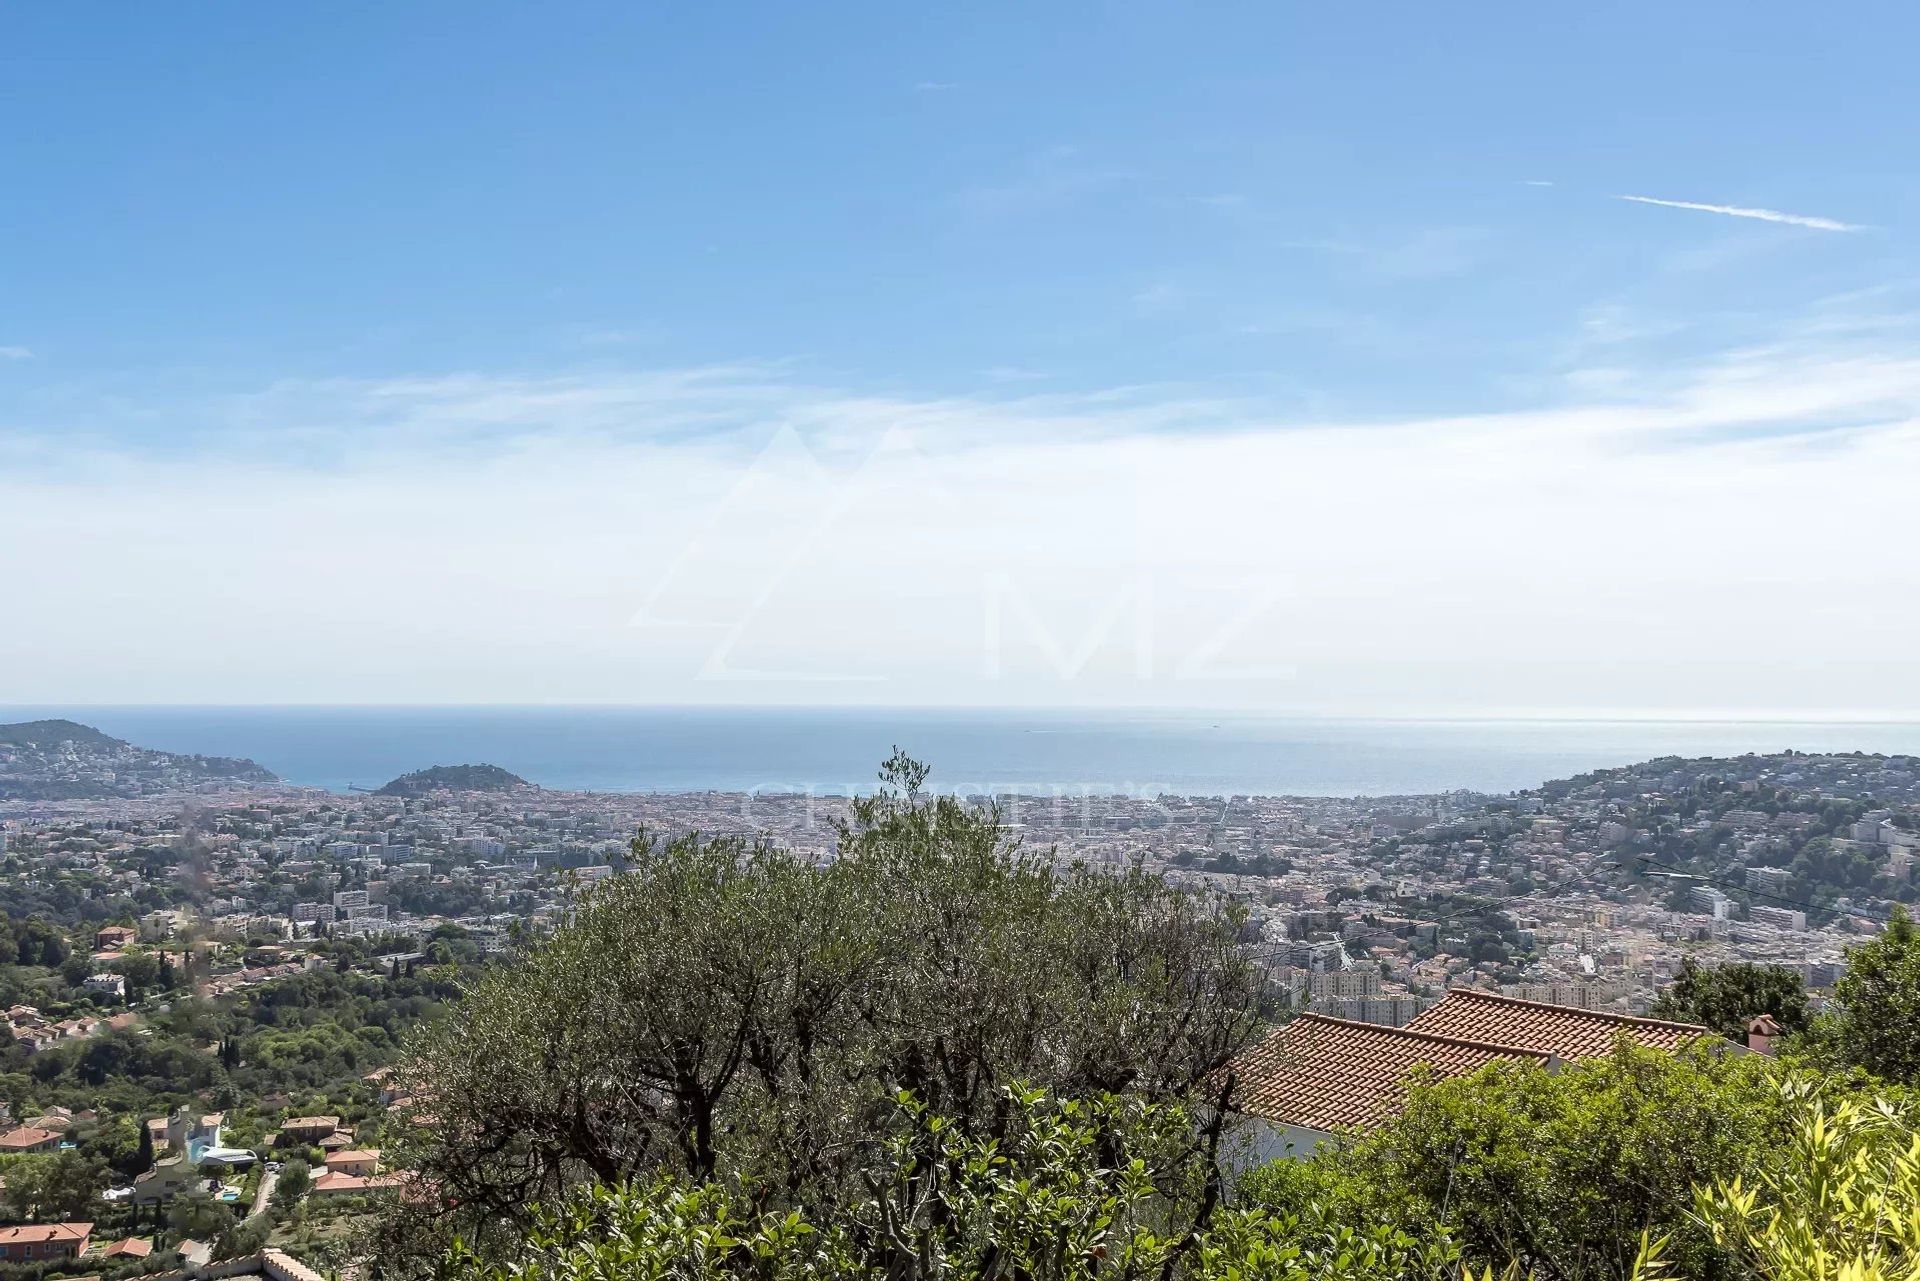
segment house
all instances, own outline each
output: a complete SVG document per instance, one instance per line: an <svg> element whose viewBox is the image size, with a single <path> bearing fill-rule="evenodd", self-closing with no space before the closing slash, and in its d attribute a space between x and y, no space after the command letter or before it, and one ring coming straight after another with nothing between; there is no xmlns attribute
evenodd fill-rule
<svg viewBox="0 0 1920 1281"><path fill-rule="evenodd" d="M359 1195L399 1188L405 1181L404 1176L399 1174L381 1175L358 1175L329 1170L314 1180L309 1195L316 1197Z"/></svg>
<svg viewBox="0 0 1920 1281"><path fill-rule="evenodd" d="M0 1262L11 1263L42 1262L76 1258L88 1248L93 1227L93 1223L64 1223L60 1224L21 1226L0 1228Z"/></svg>
<svg viewBox="0 0 1920 1281"><path fill-rule="evenodd" d="M280 1142L285 1145L301 1145L316 1144L335 1135L340 1123L340 1118L336 1116L294 1117L284 1122L280 1130Z"/></svg>
<svg viewBox="0 0 1920 1281"><path fill-rule="evenodd" d="M187 922L189 916L183 911L162 909L151 912L140 918L140 937L152 941L159 941L172 937L180 931Z"/></svg>
<svg viewBox="0 0 1920 1281"><path fill-rule="evenodd" d="M1234 1064L1238 1080L1233 1106L1263 1123L1254 1139L1255 1153L1261 1160L1306 1154L1337 1133L1373 1125L1399 1111L1408 1076L1421 1066L1447 1077L1467 1075L1494 1062L1528 1062L1548 1067L1553 1059L1549 1053L1305 1013L1272 1034Z"/></svg>
<svg viewBox="0 0 1920 1281"><path fill-rule="evenodd" d="M358 1149L341 1151L327 1155L325 1161L326 1171L358 1176L372 1175L378 1167L380 1152L376 1149Z"/></svg>
<svg viewBox="0 0 1920 1281"><path fill-rule="evenodd" d="M95 948L99 951L119 951L138 939L138 931L132 928L123 926L106 926L97 931L95 938Z"/></svg>
<svg viewBox="0 0 1920 1281"><path fill-rule="evenodd" d="M1306 1013L1276 1031L1234 1063L1236 1090L1232 1105L1258 1122L1252 1143L1259 1158L1305 1155L1337 1133L1367 1128L1391 1117L1401 1108L1409 1076L1418 1068L1443 1077L1465 1076L1494 1063L1529 1063L1552 1071L1567 1061L1608 1055L1620 1040L1669 1052L1714 1034L1701 1026L1546 1004L1461 987L1399 1029Z"/></svg>
<svg viewBox="0 0 1920 1281"><path fill-rule="evenodd" d="M211 1261L213 1250L213 1244L184 1238L177 1243L175 1250L182 1262L195 1269L205 1268Z"/></svg>
<svg viewBox="0 0 1920 1281"><path fill-rule="evenodd" d="M220 1113L199 1114L182 1107L166 1118L164 1155L157 1158L151 1168L134 1178L132 1198L135 1205L146 1206L167 1202L204 1182L207 1177L201 1170L203 1163L214 1162L229 1168L248 1167L258 1159L253 1151L223 1146L221 1133L225 1115ZM156 1153L164 1149L156 1137Z"/></svg>
<svg viewBox="0 0 1920 1281"><path fill-rule="evenodd" d="M40 1127L22 1126L0 1135L0 1155L16 1155L52 1151L58 1146L62 1135L57 1131Z"/></svg>
<svg viewBox="0 0 1920 1281"><path fill-rule="evenodd" d="M124 999L126 992L126 982L124 976L109 972L100 972L90 976L81 984L87 991L103 993L118 998Z"/></svg>
<svg viewBox="0 0 1920 1281"><path fill-rule="evenodd" d="M154 1248L151 1238L127 1237L106 1246L98 1251L98 1257L109 1258L143 1259L152 1254Z"/></svg>
<svg viewBox="0 0 1920 1281"><path fill-rule="evenodd" d="M392 1105L396 1099L403 1097L403 1091L394 1079L394 1069L390 1066L385 1066L368 1073L362 1079L365 1083L378 1088L379 1094L379 1102L383 1107Z"/></svg>
<svg viewBox="0 0 1920 1281"><path fill-rule="evenodd" d="M30 1055L36 1053L60 1040L59 1034L45 1027L16 1025L13 1032L13 1039Z"/></svg>

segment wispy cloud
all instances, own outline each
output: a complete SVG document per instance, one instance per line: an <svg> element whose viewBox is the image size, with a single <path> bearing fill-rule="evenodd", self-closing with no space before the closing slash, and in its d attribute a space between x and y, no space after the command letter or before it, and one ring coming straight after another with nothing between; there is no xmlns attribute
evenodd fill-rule
<svg viewBox="0 0 1920 1281"><path fill-rule="evenodd" d="M1523 180L1523 185L1537 187L1550 188L1556 186L1555 182L1548 180L1542 180L1530 179L1528 180Z"/></svg>
<svg viewBox="0 0 1920 1281"><path fill-rule="evenodd" d="M1863 230L1862 226L1824 217L1794 214L1770 209L1664 199L1641 195L1626 194L1615 197L1620 200L1650 205L1718 214L1728 216L1837 232L1849 232Z"/></svg>
<svg viewBox="0 0 1920 1281"><path fill-rule="evenodd" d="M930 80L924 80L917 83L914 87L917 92L942 92L952 90L958 86L953 82Z"/></svg>
<svg viewBox="0 0 1920 1281"><path fill-rule="evenodd" d="M11 360L22 360L29 359L33 356L32 350L24 346L0 346L0 359Z"/></svg>
<svg viewBox="0 0 1920 1281"><path fill-rule="evenodd" d="M780 364L285 382L238 397L173 405L178 422L222 425L165 454L139 447L151 421L129 423L126 442L49 434L45 450L13 457L0 430L0 577L21 599L71 602L0 633L0 664L15 698L464 701L822 700L805 673L864 676L881 702L1298 704L1374 712L1501 706L1735 705L1784 671L1807 707L1867 706L1876 691L1920 689L1920 572L1903 525L1920 472L1920 362L1906 333L1811 337L1643 365L1617 343L1549 408L1362 421L1169 386L1035 395L1020 386L945 398L836 385ZM1295 683L1174 675L1212 656L1235 672L1297 666ZM642 599L662 618L715 620L722 633L628 627ZM113 625L131 612L180 620L163 638ZM729 673L795 673L792 687L712 678L716 652ZM1004 646L983 678L984 620L1005 617ZM80 426L129 412L119 396L73 412ZM191 612L178 609L184 566L206 565ZM1873 623L1835 640L1835 599ZM1272 615L1249 616L1245 602L1271 600L1277 583L1290 593ZM1150 636L1154 678L1140 677L1141 636ZM1793 512L1846 512L1840 521L1782 520ZM1608 335L1636 318L1599 314ZM390 620L370 640L364 617Z"/></svg>

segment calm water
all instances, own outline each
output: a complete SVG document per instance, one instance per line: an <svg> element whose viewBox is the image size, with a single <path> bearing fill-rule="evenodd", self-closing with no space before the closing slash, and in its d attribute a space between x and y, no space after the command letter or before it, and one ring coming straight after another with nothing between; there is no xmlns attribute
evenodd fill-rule
<svg viewBox="0 0 1920 1281"><path fill-rule="evenodd" d="M250 757L292 782L335 789L378 785L401 773L435 764L490 762L551 788L625 791L764 790L866 791L881 760L896 743L934 766L936 784L970 789L1348 795L1472 789L1504 793L1586 770L1664 755L1726 755L1784 750L1920 753L1920 724L1316 720L1149 713L603 708L360 708L0 707L0 722L63 715L152 749Z"/></svg>

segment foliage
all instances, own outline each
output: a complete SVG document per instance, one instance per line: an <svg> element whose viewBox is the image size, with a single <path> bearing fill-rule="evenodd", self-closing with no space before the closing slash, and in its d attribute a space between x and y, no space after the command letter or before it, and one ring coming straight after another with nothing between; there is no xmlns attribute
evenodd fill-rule
<svg viewBox="0 0 1920 1281"><path fill-rule="evenodd" d="M1529 1065L1495 1065L1469 1077L1416 1084L1400 1117L1376 1130L1291 1168L1275 1167L1247 1176L1241 1194L1251 1202L1282 1210L1319 1200L1350 1223L1391 1222L1419 1238L1447 1230L1476 1265L1514 1262L1569 1281L1631 1277L1643 1233L1670 1237L1668 1253L1682 1274L1699 1281L1730 1274L1724 1254L1690 1216L1694 1186L1736 1176L1786 1132L1785 1110L1770 1083L1773 1064L1757 1056L1721 1056L1701 1048L1675 1056L1622 1043L1610 1057L1569 1064L1556 1073Z"/></svg>
<svg viewBox="0 0 1920 1281"><path fill-rule="evenodd" d="M237 1216L228 1205L214 1198L203 1189L195 1188L175 1197L168 1209L167 1218L169 1227L180 1236L213 1241L235 1226Z"/></svg>
<svg viewBox="0 0 1920 1281"><path fill-rule="evenodd" d="M448 766L437 766L412 772L396 778L379 789L378 795L417 798L442 789L466 792L496 792L531 786L527 781L500 767L488 764L468 764Z"/></svg>
<svg viewBox="0 0 1920 1281"><path fill-rule="evenodd" d="M306 1161L296 1158L284 1163L274 1187L272 1198L277 1205L290 1206L303 1197L312 1185L311 1167Z"/></svg>
<svg viewBox="0 0 1920 1281"><path fill-rule="evenodd" d="M1255 1276L1280 1281L1374 1281L1447 1276L1456 1258L1444 1240L1423 1245L1395 1229L1329 1226L1311 1212L1278 1215L1218 1209L1204 1142L1182 1108L1113 1097L1071 1101L1017 1088L1004 1092L1009 1121L999 1138L969 1138L909 1095L896 1098L883 1139L868 1147L867 1196L821 1220L798 1211L759 1207L730 1182L689 1183L669 1173L622 1188L596 1187L541 1215L517 1264L492 1266L465 1245L454 1248L443 1276L452 1281L583 1281L589 1278L671 1277L694 1281L959 1281L974 1278L1160 1278L1206 1281Z"/></svg>
<svg viewBox="0 0 1920 1281"><path fill-rule="evenodd" d="M523 1220L530 1204L561 1199L573 1183L644 1184L662 1170L700 1182L731 1178L760 1200L833 1209L867 1193L861 1162L883 1101L906 1089L968 1141L991 1135L1005 1122L1005 1087L1023 1079L1066 1098L1124 1092L1151 1100L1186 1100L1248 1040L1259 986L1238 945L1240 915L1204 903L1137 869L1119 876L1056 864L1006 841L997 808L919 796L925 769L897 756L884 773L887 789L855 803L833 863L819 868L770 847L728 839L635 840L631 871L586 893L568 923L520 966L485 975L455 1018L440 1023L400 1075L409 1093L430 1098L438 1122L403 1162L422 1172L465 1210Z"/></svg>
<svg viewBox="0 0 1920 1281"><path fill-rule="evenodd" d="M1809 1003L1802 978L1784 967L1739 963L1702 969L1690 959L1685 961L1674 983L1662 993L1650 1012L1656 1017L1704 1025L1739 1043L1745 1040L1748 1021L1760 1014L1770 1014L1787 1034L1803 1031L1810 1021Z"/></svg>
<svg viewBox="0 0 1920 1281"><path fill-rule="evenodd" d="M72 950L67 938L60 930L38 918L12 919L0 912L0 964L13 964L57 969L67 960Z"/></svg>
<svg viewBox="0 0 1920 1281"><path fill-rule="evenodd" d="M1836 985L1834 1008L1815 1028L1820 1047L1841 1062L1856 1065L1888 1080L1906 1084L1920 1084L1920 933L1904 911L1896 906L1887 929L1875 939L1849 950L1846 972Z"/></svg>
<svg viewBox="0 0 1920 1281"><path fill-rule="evenodd" d="M244 1256L256 1253L266 1246L270 1235L270 1225L265 1217L247 1219L239 1221L222 1233L216 1244L215 1258L226 1259Z"/></svg>
<svg viewBox="0 0 1920 1281"><path fill-rule="evenodd" d="M88 1218L106 1183L104 1169L73 1151L15 1156L3 1163L4 1186L0 1188L0 1210L5 1222L65 1221Z"/></svg>
<svg viewBox="0 0 1920 1281"><path fill-rule="evenodd" d="M1920 1138L1907 1115L1891 1101L1854 1098L1831 1103L1803 1081L1789 1083L1783 1092L1795 1110L1791 1142L1778 1161L1757 1169L1752 1178L1736 1176L1699 1191L1696 1212L1715 1240L1766 1281L1909 1281L1920 1276Z"/></svg>

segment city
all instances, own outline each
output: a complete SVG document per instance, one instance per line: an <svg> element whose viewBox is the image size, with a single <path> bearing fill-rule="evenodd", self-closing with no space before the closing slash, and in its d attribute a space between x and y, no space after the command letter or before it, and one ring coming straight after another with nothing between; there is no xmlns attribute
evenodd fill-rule
<svg viewBox="0 0 1920 1281"><path fill-rule="evenodd" d="M379 792L337 794L271 782L231 765L211 779L196 759L143 753L140 794L124 796L126 746L77 728L51 747L0 749L11 797L0 801L0 900L8 904L18 964L0 966L12 1044L0 1083L0 1152L28 1153L101 1148L103 1134L150 1130L149 1164L120 1185L91 1190L129 1234L83 1245L137 1251L142 1211L161 1216L180 1198L250 1203L246 1219L201 1209L210 1233L240 1231L268 1206L300 1204L301 1244L312 1247L311 1224L354 1220L367 1198L405 1182L380 1156L381 1134L403 1128L416 1101L384 1080L405 1028L381 1031L350 1064L307 1077L308 1089L241 1090L245 1057L270 1052L244 1023L217 1038L209 1053L229 1070L214 1093L162 1086L167 1113L131 1116L52 1103L59 1084L39 1067L104 1038L150 1037L188 1005L271 1011L275 986L343 980L448 995L461 973L507 962L568 918L579 895L628 867L635 833L765 841L821 866L835 860L851 798L787 793L587 794L543 790L496 769L428 769ZM995 805L1002 836L1063 865L1143 871L1244 912L1240 947L1260 968L1265 1017L1282 1022L1303 1013L1399 1029L1461 987L1594 1012L1645 1015L1685 966L1761 965L1786 969L1818 999L1844 970L1846 947L1882 930L1894 904L1912 901L1920 840L1920 758L1794 754L1662 761L1587 775L1504 797L1467 793L1371 798L1129 796L1091 793L964 798L967 806ZM300 1184L282 1182L282 1161L255 1162L290 1144L305 1157ZM45 800L48 779L105 795ZM488 784L489 791L435 786L446 778ZM183 1260L206 1243L178 1235Z"/></svg>

